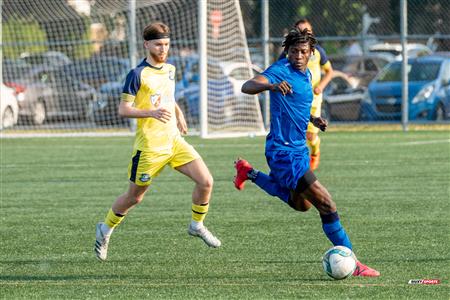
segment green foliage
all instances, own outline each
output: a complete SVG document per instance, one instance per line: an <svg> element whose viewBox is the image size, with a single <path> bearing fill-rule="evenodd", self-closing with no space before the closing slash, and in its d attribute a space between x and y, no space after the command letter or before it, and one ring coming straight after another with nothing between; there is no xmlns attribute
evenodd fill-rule
<svg viewBox="0 0 450 300"><path fill-rule="evenodd" d="M87 23L85 27L86 28L85 32L82 35L80 40L85 43L74 46L73 54L74 58L82 59L83 58L87 58L91 57L94 52L94 50L91 41L89 27Z"/></svg>
<svg viewBox="0 0 450 300"><path fill-rule="evenodd" d="M3 32L2 41L4 43L3 50L3 54L5 58L14 59L20 57L20 54L24 52L44 52L48 50L46 43L47 39L45 31L39 26L38 21L22 19L18 17L10 17L8 21L2 24L2 28Z"/></svg>
<svg viewBox="0 0 450 300"><path fill-rule="evenodd" d="M236 191L233 186L233 159L242 155L262 171L267 171L264 155L264 138L254 138L202 140L197 138L188 138L203 157L215 179L211 205L205 224L224 242L220 249L209 249L197 238L189 237L186 231L191 216L190 205L193 183L184 176L168 168L154 180L143 202L133 209L112 236L108 262L97 263L93 250L96 222L103 220L112 203L128 186L126 175L133 137L1 139L1 192L0 295L5 299L338 299L448 299L450 273L449 232L450 209L449 204L450 165L448 131L428 131L414 132L322 132L322 160L317 176L331 193L359 260L381 271L380 278L351 278L341 281L332 281L323 271L320 258L330 246L322 231L318 214L314 209L305 213L295 212L276 198L268 196L249 181L244 191ZM439 286L407 285L409 279L435 279L443 281Z"/></svg>

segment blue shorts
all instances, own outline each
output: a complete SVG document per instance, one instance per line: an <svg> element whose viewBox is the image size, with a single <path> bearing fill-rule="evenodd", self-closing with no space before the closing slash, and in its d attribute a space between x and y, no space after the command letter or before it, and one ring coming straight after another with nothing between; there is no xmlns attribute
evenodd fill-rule
<svg viewBox="0 0 450 300"><path fill-rule="evenodd" d="M266 159L268 164L270 168L270 176L283 187L285 187L291 190L296 190L299 179L303 177L305 173L309 170L310 166L309 150L306 147L305 150L296 152L279 150L280 151L266 151Z"/></svg>

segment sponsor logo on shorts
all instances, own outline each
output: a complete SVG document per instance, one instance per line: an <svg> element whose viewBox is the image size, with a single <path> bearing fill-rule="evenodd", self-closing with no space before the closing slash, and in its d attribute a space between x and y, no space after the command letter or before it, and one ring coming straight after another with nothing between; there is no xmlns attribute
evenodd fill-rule
<svg viewBox="0 0 450 300"><path fill-rule="evenodd" d="M141 182L148 182L151 178L149 174L144 173L142 174L141 175L139 179Z"/></svg>

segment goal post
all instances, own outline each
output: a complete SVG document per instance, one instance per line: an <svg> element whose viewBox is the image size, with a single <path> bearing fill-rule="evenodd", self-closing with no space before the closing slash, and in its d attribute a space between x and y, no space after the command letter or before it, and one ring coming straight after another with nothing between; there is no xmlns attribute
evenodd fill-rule
<svg viewBox="0 0 450 300"><path fill-rule="evenodd" d="M207 73L206 76L201 76L201 85L203 89L201 94L201 126L200 130L201 136L206 138L215 137L233 137L251 135L260 135L265 134L264 126L258 96L243 94L240 90L244 81L253 77L250 57L240 5L238 0L198 0L199 6L199 31L200 35L199 51L204 56L201 60L202 65L199 70ZM217 92L217 86L222 90Z"/></svg>

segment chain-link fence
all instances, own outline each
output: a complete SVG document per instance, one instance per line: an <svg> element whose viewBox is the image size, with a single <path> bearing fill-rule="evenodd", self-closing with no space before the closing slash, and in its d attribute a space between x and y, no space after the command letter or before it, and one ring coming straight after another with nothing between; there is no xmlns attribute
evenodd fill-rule
<svg viewBox="0 0 450 300"><path fill-rule="evenodd" d="M335 121L400 121L402 112L401 69L402 52L401 41L401 12L399 0L364 1L269 0L242 1L243 12L250 52L254 62L263 66L265 60L271 63L279 57L283 50L281 46L284 34L300 19L306 18L311 22L314 32L325 51L335 71L334 78L324 92L323 115ZM447 14L450 9L450 1L438 0L408 0L407 5L407 52L410 59L437 53L441 58L424 58L411 61L409 65L409 120L414 121L450 120L449 68L450 48L450 19ZM264 28L267 24L269 33L268 46L268 58L264 57ZM264 4L267 3L268 23L263 23ZM380 74L383 69L387 74ZM374 79L379 75L379 80ZM386 66L392 63L391 67Z"/></svg>
<svg viewBox="0 0 450 300"><path fill-rule="evenodd" d="M117 118L116 109L125 74L144 53L139 41L140 31L146 23L156 20L168 23L173 29L171 56L177 58L188 58L197 54L198 36L198 2L190 0L163 0L136 1L135 16L138 42L132 40L130 24L130 0L2 0L2 126L9 127L19 122L14 128L26 129L71 128L76 130L106 128L129 128L128 120ZM336 0L247 0L239 2L245 27L247 42L254 70L265 67L263 32L268 28L269 62L275 61L282 52L281 43L287 30L300 18L308 18L321 45L325 49L335 71L335 77L324 93L323 113L333 121L398 121L401 114L401 89L400 0L358 1ZM441 120L450 118L450 64L448 60L450 48L450 0L409 0L407 12L408 22L408 56L421 58L411 62L409 69L410 120ZM219 10L208 16L209 34L218 40L226 35L216 36L217 29L231 31L233 26L239 26ZM179 59L177 67L177 81L198 80L198 67L189 59ZM190 109L183 107L192 126L198 125L199 111L194 104ZM224 80L238 92L237 84L246 79L223 74L231 80ZM7 83L19 105L9 104L4 95L9 89L3 83ZM216 50L241 55L242 50L231 46ZM265 4L268 12L268 25L263 22L262 13ZM232 109L223 117L232 120L237 111ZM437 52L440 58L427 58L422 55ZM134 42L137 50L137 58L129 52ZM233 2L222 0L224 7ZM238 38L228 38L230 42ZM265 101L261 98L262 108ZM192 98L198 97L198 91Z"/></svg>

